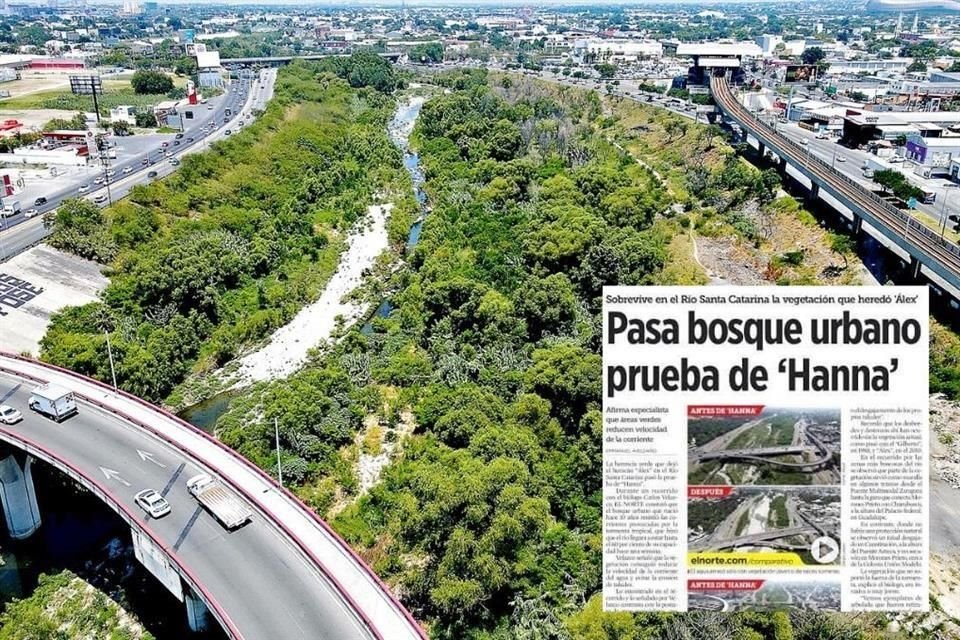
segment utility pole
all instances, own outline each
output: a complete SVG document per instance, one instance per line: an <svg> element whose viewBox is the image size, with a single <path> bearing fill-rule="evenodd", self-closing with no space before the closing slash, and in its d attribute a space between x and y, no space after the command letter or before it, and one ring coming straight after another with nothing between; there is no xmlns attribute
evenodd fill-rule
<svg viewBox="0 0 960 640"><path fill-rule="evenodd" d="M279 484L282 489L283 485L283 482L281 460L281 455L279 433L278 420L275 416L274 420L275 428L275 432L277 455L277 466L278 478Z"/></svg>
<svg viewBox="0 0 960 640"><path fill-rule="evenodd" d="M113 386L116 394L118 391L118 387L115 372L114 361L113 359L109 333L105 328L104 331L107 344L110 367L111 371Z"/></svg>

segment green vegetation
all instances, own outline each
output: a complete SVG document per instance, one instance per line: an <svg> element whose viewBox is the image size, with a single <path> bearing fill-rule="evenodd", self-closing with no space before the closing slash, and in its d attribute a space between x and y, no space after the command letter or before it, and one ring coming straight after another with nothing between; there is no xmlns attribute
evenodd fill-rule
<svg viewBox="0 0 960 640"><path fill-rule="evenodd" d="M748 527L750 518L750 510L746 510L741 513L738 519L736 526L735 535L739 536Z"/></svg>
<svg viewBox="0 0 960 640"><path fill-rule="evenodd" d="M0 640L84 640L91 638L106 640L152 640L153 636L144 630L106 594L97 590L70 572L64 571L55 575L41 575L38 586L28 598L10 601L0 618Z"/></svg>
<svg viewBox="0 0 960 640"><path fill-rule="evenodd" d="M259 385L235 401L216 425L217 436L267 470L275 468L272 418L278 417L285 478L320 512L335 514L333 524L380 574L397 587L416 616L430 624L434 638L519 638L525 629L566 629L587 629L591 623L574 613L600 589L600 296L602 284L671 283L669 244L687 232L670 206L674 198L655 174L606 140L603 130L608 124L599 95L518 78L465 71L431 78L452 91L425 104L413 137L424 166L432 208L419 243L387 288L393 311L387 318L374 318L368 331L352 329L336 344L316 356L311 366L283 381ZM408 414L416 430L370 492L357 499L356 455L377 445L355 436L371 418L391 424L399 414ZM741 171L721 163L706 175L718 197L727 186L742 190ZM628 617L648 638L643 616ZM752 185L760 172L742 172Z"/></svg>
<svg viewBox="0 0 960 640"><path fill-rule="evenodd" d="M173 81L167 74L158 71L148 70L138 70L134 74L130 82L131 86L136 94L140 95L147 94L166 94L173 90L174 86Z"/></svg>
<svg viewBox="0 0 960 640"><path fill-rule="evenodd" d="M22 109L54 109L75 112L93 112L93 99L89 96L75 95L68 91L53 90L39 92L11 98L0 100L0 107L11 110ZM162 101L170 99L166 94L136 94L132 88L106 90L102 95L98 96L101 116L109 116L109 109L124 105L130 105L142 109L150 108Z"/></svg>
<svg viewBox="0 0 960 640"><path fill-rule="evenodd" d="M771 502L771 507L768 519L768 523L774 528L780 529L789 527L789 517L786 506L786 496L783 494L778 494Z"/></svg>
<svg viewBox="0 0 960 640"><path fill-rule="evenodd" d="M42 344L43 359L109 381L104 331L110 332L118 382L125 389L151 400L163 400L190 371L211 369L229 361L241 346L255 342L291 318L302 305L317 296L334 269L345 232L364 212L376 193L407 193L409 183L400 169L399 153L386 137L385 127L393 107L393 99L371 88L354 89L317 65L296 64L280 72L275 97L259 121L216 146L213 151L186 157L179 171L166 180L135 188L130 198L103 211L84 201L66 202L52 219L52 245L107 264L111 282L100 303L67 309L56 315ZM403 238L392 226L395 241ZM405 225L402 213L395 222Z"/></svg>
<svg viewBox="0 0 960 640"><path fill-rule="evenodd" d="M688 506L687 518L691 527L700 526L704 532L711 532L730 515L742 502L740 497L732 495L726 498L712 499L695 499L689 501Z"/></svg>
<svg viewBox="0 0 960 640"><path fill-rule="evenodd" d="M922 199L924 194L922 190L910 183L904 174L894 169L882 169L874 172L873 181L879 184L890 191L897 197L904 201L909 201L911 198Z"/></svg>

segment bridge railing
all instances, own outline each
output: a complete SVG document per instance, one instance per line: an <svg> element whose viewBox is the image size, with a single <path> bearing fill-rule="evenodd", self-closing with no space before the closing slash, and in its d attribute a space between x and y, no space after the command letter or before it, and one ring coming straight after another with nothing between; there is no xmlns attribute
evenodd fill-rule
<svg viewBox="0 0 960 640"><path fill-rule="evenodd" d="M60 367L15 354L0 352L0 357L61 375L98 389L105 395L128 401L176 425L178 432L167 430L156 424L148 424L125 410L110 406L83 392L77 393L90 402L153 434L216 473L218 477L246 498L292 541L330 582L352 610L377 639L384 640L401 637L427 640L426 632L367 564L330 526L288 489L279 487L267 473L226 445L173 414L123 390L116 391L102 382ZM305 518L321 536L341 552L337 555L368 585L374 587L376 595L358 600L328 565L337 558L320 556L295 529L296 523L281 516L276 505L266 502L274 497L280 498L287 515L295 514L299 520ZM240 465L248 477L263 483L270 491L251 491L241 479L223 469L219 471L197 445L219 452ZM47 378L12 367L2 367L7 373L41 382L50 382ZM393 621L393 625L383 624L383 613ZM184 445L187 438L195 442L192 449ZM380 624L372 619L371 612L375 612Z"/></svg>

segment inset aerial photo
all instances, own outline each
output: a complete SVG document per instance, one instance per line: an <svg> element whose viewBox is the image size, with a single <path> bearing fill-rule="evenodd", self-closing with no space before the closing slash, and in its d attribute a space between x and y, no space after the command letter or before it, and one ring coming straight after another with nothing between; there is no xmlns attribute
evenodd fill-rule
<svg viewBox="0 0 960 640"><path fill-rule="evenodd" d="M791 609L833 611L840 611L840 582L825 580L799 582L774 580L754 581L701 581L706 588L690 589L688 593L688 609L693 610L706 610L731 612L741 610L787 610ZM759 588L753 588L751 583L759 583ZM749 585L745 589L741 584Z"/></svg>
<svg viewBox="0 0 960 640"><path fill-rule="evenodd" d="M731 415L707 416L691 415L688 419L688 482L695 485L835 485L840 483L840 411L836 409L763 408L758 415Z"/></svg>
<svg viewBox="0 0 960 640"><path fill-rule="evenodd" d="M698 498L690 500L688 506L688 551L717 552L791 552L799 555L805 564L819 565L840 563L840 487L808 487L807 488L751 487L733 488L727 496L719 498Z"/></svg>

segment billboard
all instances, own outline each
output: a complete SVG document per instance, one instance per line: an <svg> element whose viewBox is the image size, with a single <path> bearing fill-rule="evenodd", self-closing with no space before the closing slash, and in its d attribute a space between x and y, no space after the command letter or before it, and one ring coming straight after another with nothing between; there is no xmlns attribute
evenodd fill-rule
<svg viewBox="0 0 960 640"><path fill-rule="evenodd" d="M95 75L70 75L69 80L72 93L76 95L91 95L95 92L99 94L103 94L102 82L100 77Z"/></svg>
<svg viewBox="0 0 960 640"><path fill-rule="evenodd" d="M816 79L817 71L816 65L789 65L786 67L785 82L811 82Z"/></svg>

